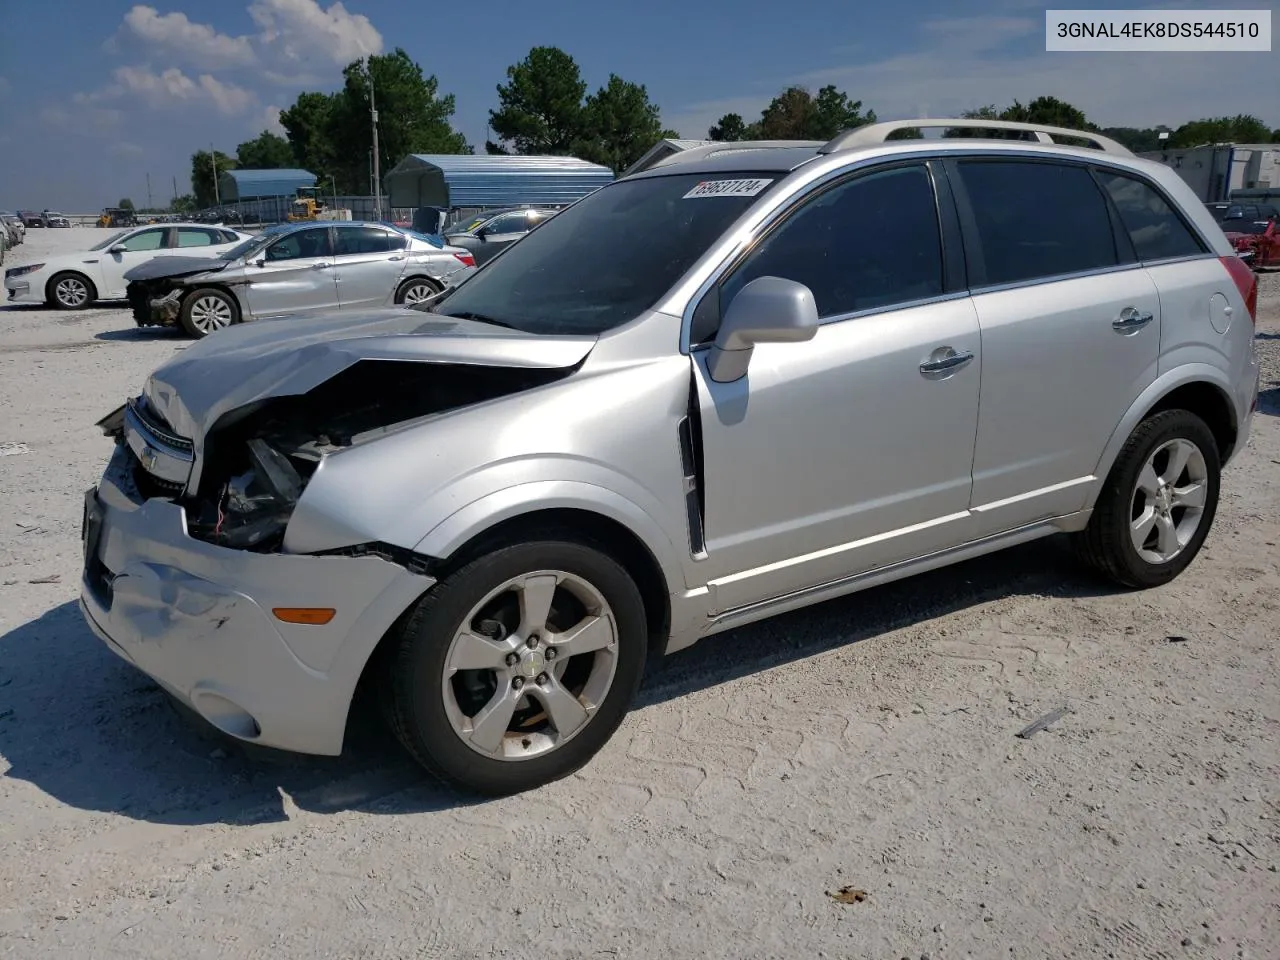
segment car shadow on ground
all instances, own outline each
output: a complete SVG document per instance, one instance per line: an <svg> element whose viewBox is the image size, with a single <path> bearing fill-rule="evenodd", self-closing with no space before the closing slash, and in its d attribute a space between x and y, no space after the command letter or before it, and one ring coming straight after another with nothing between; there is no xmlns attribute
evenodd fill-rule
<svg viewBox="0 0 1280 960"><path fill-rule="evenodd" d="M1262 413L1273 416L1280 416L1280 380L1273 386L1260 392L1258 398L1258 410Z"/></svg>
<svg viewBox="0 0 1280 960"><path fill-rule="evenodd" d="M180 332L175 328L159 326L151 327L137 327L104 331L93 335L98 341L130 342L141 342L163 340L174 340L181 339Z"/></svg>
<svg viewBox="0 0 1280 960"><path fill-rule="evenodd" d="M164 691L105 648L84 625L76 604L69 601L0 637L0 755L9 762L7 778L26 781L68 806L155 823L186 825L221 823L237 825L283 821L289 803L308 811L422 812L479 802L436 783L411 762L383 726L367 693L361 692L351 712L343 756L332 758L303 757L239 744L175 709ZM729 631L652 664L635 706L645 707L983 603L1018 594L1089 596L1111 591L1082 573L1056 537Z"/></svg>

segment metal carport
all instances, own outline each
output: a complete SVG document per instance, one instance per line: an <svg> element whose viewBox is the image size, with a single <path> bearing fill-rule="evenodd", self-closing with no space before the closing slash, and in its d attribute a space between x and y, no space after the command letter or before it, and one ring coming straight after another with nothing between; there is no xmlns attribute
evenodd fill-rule
<svg viewBox="0 0 1280 960"><path fill-rule="evenodd" d="M497 155L408 155L383 178L390 205L395 208L437 207L447 209L513 206L560 206L570 204L612 181L615 175L608 168L570 157Z"/></svg>
<svg viewBox="0 0 1280 960"><path fill-rule="evenodd" d="M315 187L317 176L302 169L280 169L234 169L221 172L218 179L220 198L222 202L283 197L293 197L299 187Z"/></svg>

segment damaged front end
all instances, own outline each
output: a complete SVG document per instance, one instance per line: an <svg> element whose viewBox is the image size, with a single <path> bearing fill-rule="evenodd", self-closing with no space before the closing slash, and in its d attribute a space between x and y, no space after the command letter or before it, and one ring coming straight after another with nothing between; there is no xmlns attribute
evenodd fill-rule
<svg viewBox="0 0 1280 960"><path fill-rule="evenodd" d="M178 321L182 298L187 290L225 269L229 261L218 258L173 256L159 257L133 268L125 273L126 295L135 322L138 326L175 325Z"/></svg>
<svg viewBox="0 0 1280 960"><path fill-rule="evenodd" d="M173 483L181 468L182 445L143 396L107 417L98 425L129 447L138 490L145 497L165 497L183 506L189 536L215 545L260 553L280 552L290 518L307 485L325 458L449 411L537 387L568 375L575 367L524 369L454 363L428 363L365 359L356 362L304 394L267 398L238 408L220 417L204 439L200 467L193 486ZM189 462L186 476L197 473Z"/></svg>

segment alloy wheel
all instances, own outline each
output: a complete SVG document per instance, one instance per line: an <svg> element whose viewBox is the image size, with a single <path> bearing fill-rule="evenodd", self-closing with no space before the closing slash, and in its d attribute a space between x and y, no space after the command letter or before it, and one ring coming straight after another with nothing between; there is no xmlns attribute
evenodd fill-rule
<svg viewBox="0 0 1280 960"><path fill-rule="evenodd" d="M201 296L190 307L190 317L193 325L203 333L209 333L230 326L233 319L233 314L230 306L223 298L212 296Z"/></svg>
<svg viewBox="0 0 1280 960"><path fill-rule="evenodd" d="M64 277L55 285L55 296L64 307L74 308L85 305L89 296L88 288L85 282L75 277Z"/></svg>
<svg viewBox="0 0 1280 960"><path fill-rule="evenodd" d="M455 734L474 751L492 759L517 761L543 755L558 748L585 729L612 686L617 668L618 630L613 613L601 592L584 578L562 571L541 569L509 580L488 594L470 613L455 633L446 655L442 684L445 712Z"/></svg>
<svg viewBox="0 0 1280 960"><path fill-rule="evenodd" d="M1139 473L1133 494L1130 513L1130 538L1140 558L1151 564L1165 564L1177 557L1195 535L1202 521L1208 496L1208 471L1203 451L1193 442L1184 438L1177 438L1160 445L1150 456Z"/></svg>

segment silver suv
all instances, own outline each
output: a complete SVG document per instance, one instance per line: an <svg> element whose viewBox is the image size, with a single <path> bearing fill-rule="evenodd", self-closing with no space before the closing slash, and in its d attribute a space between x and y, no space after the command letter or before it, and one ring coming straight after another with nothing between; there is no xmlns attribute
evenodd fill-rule
<svg viewBox="0 0 1280 960"><path fill-rule="evenodd" d="M1050 534L1070 533L1091 566L1126 588L1167 584L1194 559L1215 517L1221 467L1245 446L1259 386L1253 327L1257 282L1179 175L1092 133L1012 126L1030 139L890 138L901 127L1011 127L1007 124L917 120L858 128L824 145L701 147L588 195L432 303L230 328L191 346L152 375L141 394L101 423L119 441L100 484L85 497L84 614L109 645L222 730L246 741L319 754L338 754L356 683L371 680L401 741L427 768L480 793L516 792L569 774L602 747L623 719L647 659L755 620Z"/></svg>

